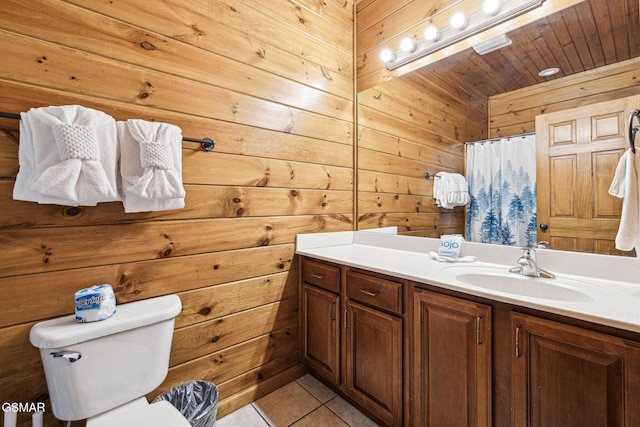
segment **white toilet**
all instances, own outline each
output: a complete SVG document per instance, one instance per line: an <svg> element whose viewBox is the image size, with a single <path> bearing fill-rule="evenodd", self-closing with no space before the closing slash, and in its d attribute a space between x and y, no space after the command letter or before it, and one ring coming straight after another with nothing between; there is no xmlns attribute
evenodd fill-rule
<svg viewBox="0 0 640 427"><path fill-rule="evenodd" d="M144 396L159 386L167 376L175 318L181 310L181 301L177 295L169 295L116 306L117 312L107 320L89 323L76 323L74 315L38 323L30 330L30 342L40 349L53 412L56 418L67 421L87 419L86 427L142 427L146 426L163 427L191 427L189 423L174 406L165 401L150 404Z"/></svg>

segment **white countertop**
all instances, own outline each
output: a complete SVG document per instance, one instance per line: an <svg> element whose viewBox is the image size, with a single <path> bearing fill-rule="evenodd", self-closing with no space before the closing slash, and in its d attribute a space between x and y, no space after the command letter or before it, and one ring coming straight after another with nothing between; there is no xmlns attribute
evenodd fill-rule
<svg viewBox="0 0 640 427"><path fill-rule="evenodd" d="M396 235L395 227L353 232L321 233L297 235L296 254L385 274L510 304L527 307L626 330L640 332L640 259L623 257L568 252L545 249L537 251L539 267L554 273L558 279L530 278L507 272L509 268L514 266L521 253L520 248L464 242L460 256L472 255L478 259L473 262L455 263L434 261L427 255L431 251L437 252L439 239ZM526 294L517 292L517 287L512 291L505 292L472 283L476 273L489 274L490 282L513 279L514 283L524 289Z"/></svg>

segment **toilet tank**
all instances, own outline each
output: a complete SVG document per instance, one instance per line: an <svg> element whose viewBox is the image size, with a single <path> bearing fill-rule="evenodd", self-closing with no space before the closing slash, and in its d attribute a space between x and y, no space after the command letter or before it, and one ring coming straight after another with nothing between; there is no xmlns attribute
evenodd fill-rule
<svg viewBox="0 0 640 427"><path fill-rule="evenodd" d="M107 320L89 323L77 323L73 315L38 323L30 330L30 342L39 347L54 415L61 420L79 420L88 418L144 396L159 386L167 375L175 318L181 310L181 301L177 295L170 295L119 305L116 313Z"/></svg>

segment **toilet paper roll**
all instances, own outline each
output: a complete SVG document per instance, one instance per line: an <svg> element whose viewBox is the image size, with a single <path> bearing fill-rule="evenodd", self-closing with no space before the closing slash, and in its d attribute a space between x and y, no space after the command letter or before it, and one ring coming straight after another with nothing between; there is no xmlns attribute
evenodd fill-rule
<svg viewBox="0 0 640 427"><path fill-rule="evenodd" d="M110 318L116 311L116 299L111 285L107 284L103 284L80 290L74 294L76 321L82 323L92 322L104 320Z"/></svg>

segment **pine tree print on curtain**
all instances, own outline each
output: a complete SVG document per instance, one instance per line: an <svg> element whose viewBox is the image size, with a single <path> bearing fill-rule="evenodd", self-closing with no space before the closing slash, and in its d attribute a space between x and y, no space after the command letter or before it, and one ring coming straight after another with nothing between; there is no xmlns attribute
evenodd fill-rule
<svg viewBox="0 0 640 427"><path fill-rule="evenodd" d="M536 246L536 165L535 134L501 139L497 141L485 141L467 145L467 179L469 186L470 201L466 209L466 240L475 242L522 246Z"/></svg>

